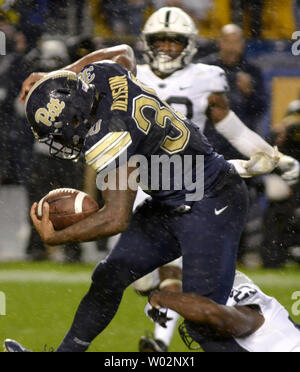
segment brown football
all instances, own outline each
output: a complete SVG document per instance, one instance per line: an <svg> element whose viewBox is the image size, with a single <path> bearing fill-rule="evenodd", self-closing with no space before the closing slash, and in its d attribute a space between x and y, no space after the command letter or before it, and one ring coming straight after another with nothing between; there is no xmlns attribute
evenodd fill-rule
<svg viewBox="0 0 300 372"><path fill-rule="evenodd" d="M50 208L49 213L49 217L54 226L55 230L61 230L78 222L97 212L99 209L98 203L89 195L79 190L67 188L63 188L61 189L56 189L50 192L38 203L37 214L38 218L42 219L42 211L44 202L48 202Z"/></svg>

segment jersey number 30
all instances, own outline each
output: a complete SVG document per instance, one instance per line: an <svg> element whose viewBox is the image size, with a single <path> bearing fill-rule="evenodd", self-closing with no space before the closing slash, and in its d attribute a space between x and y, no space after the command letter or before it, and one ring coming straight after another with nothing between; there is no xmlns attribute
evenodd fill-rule
<svg viewBox="0 0 300 372"><path fill-rule="evenodd" d="M175 154L184 150L190 139L190 132L189 130L181 119L181 114L176 112L169 106L163 105L153 97L141 95L134 99L133 115L138 128L146 134L148 134L153 123L158 125L164 129L168 123L175 127L180 134L176 137L167 136L160 147L169 154ZM154 110L155 115L155 119L150 120L145 115L146 108Z"/></svg>

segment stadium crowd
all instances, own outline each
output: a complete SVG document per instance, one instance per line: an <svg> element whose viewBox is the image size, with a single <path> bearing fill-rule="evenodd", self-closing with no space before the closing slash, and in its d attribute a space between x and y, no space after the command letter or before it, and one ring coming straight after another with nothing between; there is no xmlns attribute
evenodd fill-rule
<svg viewBox="0 0 300 372"><path fill-rule="evenodd" d="M283 2L278 0L233 1L206 0L201 2L189 0L100 0L73 1L41 0L0 0L0 29L6 35L6 55L0 57L0 106L1 116L0 129L2 134L0 144L0 188L23 184L27 192L29 204L40 199L50 188L71 187L82 189L84 185L73 180L80 180L85 171L83 163L70 165L50 159L43 146L35 144L29 127L25 125L24 106L17 100L23 80L33 71L51 71L60 68L97 49L128 42L134 49L139 63L143 63L143 45L140 36L145 21L154 10L167 5L180 7L191 14L199 29L198 51L193 60L219 66L225 70L230 87L229 98L232 107L249 127L279 146L280 150L300 160L299 148L300 112L300 84L296 95L288 102L282 104L280 117L274 118L272 107L273 102L272 79L277 76L290 76L296 80L300 75L298 59L291 52L291 35L299 26L299 14L300 2L296 0ZM264 267L280 267L291 259L300 261L300 206L299 185L288 185L276 174L252 180L248 182L252 204L246 231L244 235L239 258L241 263L248 264L247 258L253 253L261 260ZM48 259L49 253L32 227L31 236L24 246L28 258L33 260ZM82 248L78 245L71 245L64 248L66 260L81 261ZM219 138L214 142L221 153L233 157L242 157L224 140ZM234 22L243 31L229 35L221 32L224 26ZM106 249L100 244L99 250Z"/></svg>

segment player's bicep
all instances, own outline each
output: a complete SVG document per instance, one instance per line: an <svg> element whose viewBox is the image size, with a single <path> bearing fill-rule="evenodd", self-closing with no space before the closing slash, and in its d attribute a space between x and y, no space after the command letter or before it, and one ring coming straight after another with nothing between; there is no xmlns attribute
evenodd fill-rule
<svg viewBox="0 0 300 372"><path fill-rule="evenodd" d="M228 114L230 110L230 107L228 99L225 93L212 93L208 98L208 106L207 111L206 113L208 117L213 124L216 124L225 118Z"/></svg>

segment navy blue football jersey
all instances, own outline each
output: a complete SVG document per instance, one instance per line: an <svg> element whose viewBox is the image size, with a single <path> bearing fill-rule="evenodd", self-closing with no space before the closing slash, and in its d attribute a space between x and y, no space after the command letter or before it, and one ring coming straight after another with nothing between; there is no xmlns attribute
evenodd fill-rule
<svg viewBox="0 0 300 372"><path fill-rule="evenodd" d="M117 167L122 163L128 161L137 155L147 160L148 189L143 189L154 198L166 204L174 206L186 203L186 195L193 193L193 184L199 180L199 165L202 159L204 172L201 173L201 181L203 185L203 194L208 195L212 194L216 185L230 166L223 157L216 153L198 127L159 98L154 90L140 83L133 74L117 64L110 61L103 61L86 66L80 74L84 81L90 84L94 84L99 95L99 101L95 122L86 138L83 150L87 164L93 168L97 173L105 171L113 163ZM169 159L169 176L165 169L159 164L159 179L153 186L154 166L161 159ZM167 188L164 178L168 177ZM187 186L188 175L191 180Z"/></svg>

